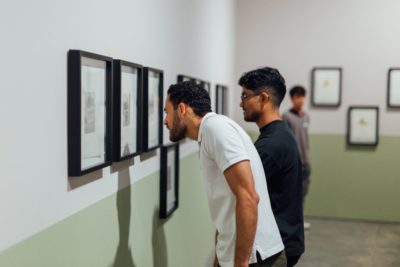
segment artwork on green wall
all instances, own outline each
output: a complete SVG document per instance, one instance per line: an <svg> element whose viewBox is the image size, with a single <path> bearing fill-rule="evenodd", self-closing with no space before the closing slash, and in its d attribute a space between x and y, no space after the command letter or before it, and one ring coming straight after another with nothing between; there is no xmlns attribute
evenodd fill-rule
<svg viewBox="0 0 400 267"><path fill-rule="evenodd" d="M378 144L379 134L379 107L373 106L351 106L348 110L348 120L347 141L349 145L354 145L375 146Z"/></svg>
<svg viewBox="0 0 400 267"><path fill-rule="evenodd" d="M178 208L179 198L179 143L174 143L161 148L160 176L160 204L159 217L163 219L168 217Z"/></svg>

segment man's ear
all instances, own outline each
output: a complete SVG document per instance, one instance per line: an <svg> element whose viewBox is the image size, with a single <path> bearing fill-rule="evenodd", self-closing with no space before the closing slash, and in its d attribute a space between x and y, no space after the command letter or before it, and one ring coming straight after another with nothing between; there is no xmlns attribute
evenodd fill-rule
<svg viewBox="0 0 400 267"><path fill-rule="evenodd" d="M260 95L260 97L263 103L264 101L265 103L269 101L271 97L270 96L267 92L263 91L265 92L261 92Z"/></svg>
<svg viewBox="0 0 400 267"><path fill-rule="evenodd" d="M177 108L178 114L179 117L181 118L186 114L187 110L187 108L185 104L183 103L179 103Z"/></svg>

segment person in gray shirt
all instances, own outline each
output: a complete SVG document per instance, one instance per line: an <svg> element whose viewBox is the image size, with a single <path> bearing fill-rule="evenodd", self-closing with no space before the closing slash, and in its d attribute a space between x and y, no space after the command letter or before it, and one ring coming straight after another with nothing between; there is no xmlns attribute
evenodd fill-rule
<svg viewBox="0 0 400 267"><path fill-rule="evenodd" d="M295 86L289 91L290 95L292 104L292 108L283 114L282 119L287 123L289 127L292 131L296 140L300 154L302 163L303 189L303 207L304 205L305 198L307 194L310 182L310 177L311 171L309 155L309 143L308 130L310 121L309 116L304 109L304 103L306 95L306 91L304 87L300 86ZM309 229L311 225L307 222L304 222L304 228Z"/></svg>

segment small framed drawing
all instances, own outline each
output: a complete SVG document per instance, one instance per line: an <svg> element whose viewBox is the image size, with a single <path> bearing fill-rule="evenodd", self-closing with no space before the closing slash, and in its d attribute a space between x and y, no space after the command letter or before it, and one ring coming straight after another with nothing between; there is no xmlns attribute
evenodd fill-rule
<svg viewBox="0 0 400 267"><path fill-rule="evenodd" d="M339 107L341 103L342 77L342 69L337 67L317 67L312 70L312 74L311 83L312 83L311 90L311 102L313 106L318 107Z"/></svg>
<svg viewBox="0 0 400 267"><path fill-rule="evenodd" d="M388 81L387 102L387 106L390 108L400 108L400 68L390 68L388 72Z"/></svg>
<svg viewBox="0 0 400 267"><path fill-rule="evenodd" d="M171 215L178 207L179 199L179 143L175 143L161 148L160 183L160 208L159 217L164 219Z"/></svg>
<svg viewBox="0 0 400 267"><path fill-rule="evenodd" d="M371 106L353 106L348 109L348 120L347 141L349 145L353 145L376 146L378 143L379 133L379 107Z"/></svg>
<svg viewBox="0 0 400 267"><path fill-rule="evenodd" d="M143 70L143 137L142 141L143 147L143 151L148 151L153 150L161 146L163 138L162 136L163 92L163 71L154 68L144 67Z"/></svg>
<svg viewBox="0 0 400 267"><path fill-rule="evenodd" d="M205 90L210 94L211 85L210 82L204 81L201 82L201 83Z"/></svg>
<svg viewBox="0 0 400 267"><path fill-rule="evenodd" d="M121 60L114 60L113 63L113 161L121 161L132 157L139 154L141 151L141 125L142 121L141 117L142 89L142 73L143 69L141 65Z"/></svg>
<svg viewBox="0 0 400 267"><path fill-rule="evenodd" d="M178 83L186 81L195 81L196 79L186 75L180 74L177 77L177 81Z"/></svg>
<svg viewBox="0 0 400 267"><path fill-rule="evenodd" d="M227 115L227 87L222 85L216 85L216 93L215 97L216 109L216 113L220 114Z"/></svg>
<svg viewBox="0 0 400 267"><path fill-rule="evenodd" d="M68 55L68 176L80 176L89 172L100 169L111 164L111 105L112 71L112 58L79 50L69 50Z"/></svg>
<svg viewBox="0 0 400 267"><path fill-rule="evenodd" d="M186 81L192 81L198 83L196 84L201 84L203 85L204 83L205 82L197 78L192 77L187 75L179 74L177 77L177 81L178 83Z"/></svg>

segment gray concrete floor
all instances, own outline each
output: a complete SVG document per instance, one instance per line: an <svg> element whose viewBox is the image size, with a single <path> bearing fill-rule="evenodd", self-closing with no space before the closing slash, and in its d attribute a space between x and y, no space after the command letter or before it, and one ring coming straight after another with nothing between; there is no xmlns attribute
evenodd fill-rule
<svg viewBox="0 0 400 267"><path fill-rule="evenodd" d="M296 267L355 267L359 266L366 267L400 267L400 224L389 224L362 222L345 221L318 219L305 219L311 223L311 229L305 231L306 250Z"/></svg>

